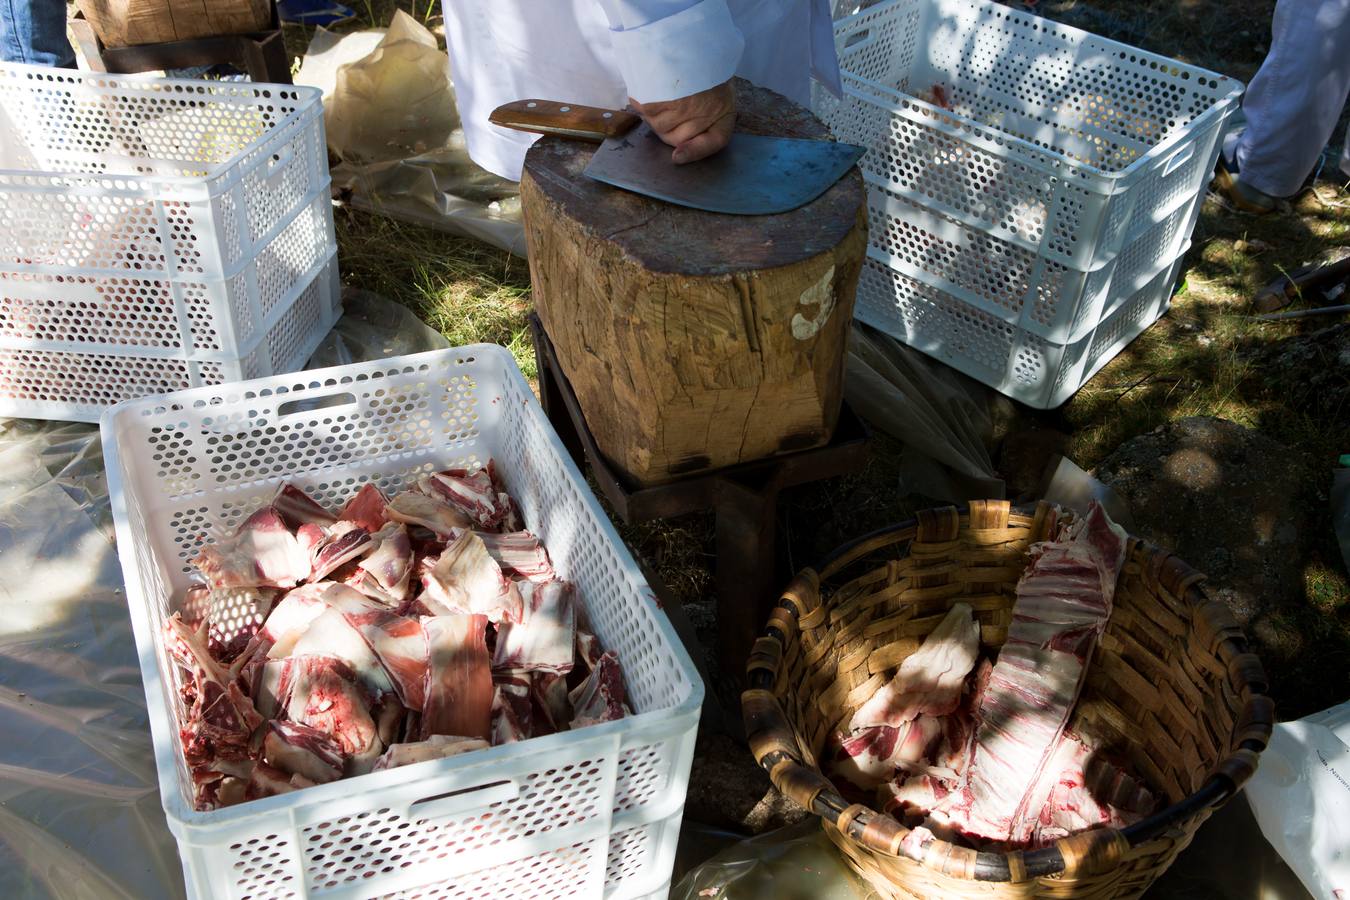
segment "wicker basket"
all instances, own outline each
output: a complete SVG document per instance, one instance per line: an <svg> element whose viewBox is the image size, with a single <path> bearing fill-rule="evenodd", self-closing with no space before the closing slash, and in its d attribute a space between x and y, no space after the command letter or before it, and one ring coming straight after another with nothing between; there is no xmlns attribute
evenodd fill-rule
<svg viewBox="0 0 1350 900"><path fill-rule="evenodd" d="M815 814L849 863L886 898L1138 897L1169 866L1213 809L1231 797L1250 777L1271 733L1274 712L1262 668L1225 605L1209 599L1199 585L1204 577L1167 552L1132 538L1108 625L1098 647L1070 725L1106 738L1170 806L1125 829L1095 828L1035 851L979 852L937 839L911 858L900 847L909 830L890 816L844 800L818 767L827 739L876 691L957 601L970 604L980 619L982 648L994 650L1005 641L1017 584L1031 544L1047 538L1068 513L1044 503L1026 514L1001 501L972 503L968 512L947 508L925 511L915 520L860 539L836 551L817 571L806 569L787 587L748 663L749 690L743 696L744 719L754 755L781 791Z"/></svg>

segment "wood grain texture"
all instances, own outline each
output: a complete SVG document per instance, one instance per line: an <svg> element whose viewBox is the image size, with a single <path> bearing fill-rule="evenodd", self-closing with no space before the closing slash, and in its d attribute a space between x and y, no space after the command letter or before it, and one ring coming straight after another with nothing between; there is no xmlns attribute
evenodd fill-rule
<svg viewBox="0 0 1350 900"><path fill-rule="evenodd" d="M688 473L821 445L829 441L841 403L844 357L858 275L866 246L865 193L856 169L808 206L776 216L729 216L678 207L595 182L582 175L594 147L545 137L528 153L521 188L535 304L602 453L638 486L657 484ZM774 93L738 80L739 129L752 133L823 139L826 129L810 113Z"/></svg>
<svg viewBox="0 0 1350 900"><path fill-rule="evenodd" d="M267 28L271 19L271 0L77 0L77 5L105 47L112 48L185 40L204 37L260 31Z"/></svg>

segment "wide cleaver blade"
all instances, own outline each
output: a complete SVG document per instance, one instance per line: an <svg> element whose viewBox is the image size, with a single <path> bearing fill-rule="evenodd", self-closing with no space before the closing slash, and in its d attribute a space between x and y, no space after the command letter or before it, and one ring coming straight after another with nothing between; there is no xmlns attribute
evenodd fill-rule
<svg viewBox="0 0 1350 900"><path fill-rule="evenodd" d="M727 146L713 157L677 166L671 159L672 148L659 139L645 122L621 137L605 139L584 172L590 178L675 204L713 212L746 215L774 214L793 210L817 198L849 171L866 151L860 146L828 141L783 138L734 133Z"/></svg>

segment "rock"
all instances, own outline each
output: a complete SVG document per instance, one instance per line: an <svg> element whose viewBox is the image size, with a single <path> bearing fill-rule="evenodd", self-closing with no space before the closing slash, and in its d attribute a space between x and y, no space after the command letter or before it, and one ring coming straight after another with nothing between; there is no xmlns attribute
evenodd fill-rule
<svg viewBox="0 0 1350 900"><path fill-rule="evenodd" d="M748 748L723 735L701 732L696 746L686 803L686 818L699 823L755 834L800 822L810 814L775 789L766 773L758 766Z"/></svg>
<svg viewBox="0 0 1350 900"><path fill-rule="evenodd" d="M1131 510L1139 536L1168 549L1208 576L1208 590L1231 608L1268 664L1293 658L1301 649L1303 637L1287 624L1286 612L1297 607L1304 595L1303 570L1312 541L1306 498L1306 466L1292 450L1250 429L1220 418L1199 417L1177 420L1123 444L1098 466L1095 477L1114 489Z"/></svg>

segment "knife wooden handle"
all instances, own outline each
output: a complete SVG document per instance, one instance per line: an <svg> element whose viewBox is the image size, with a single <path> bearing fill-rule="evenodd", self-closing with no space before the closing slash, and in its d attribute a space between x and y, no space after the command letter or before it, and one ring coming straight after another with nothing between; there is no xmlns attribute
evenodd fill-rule
<svg viewBox="0 0 1350 900"><path fill-rule="evenodd" d="M531 99L511 102L500 106L491 113L489 120L492 124L513 129L597 142L625 134L641 121L639 116L628 111L612 110L543 100Z"/></svg>

